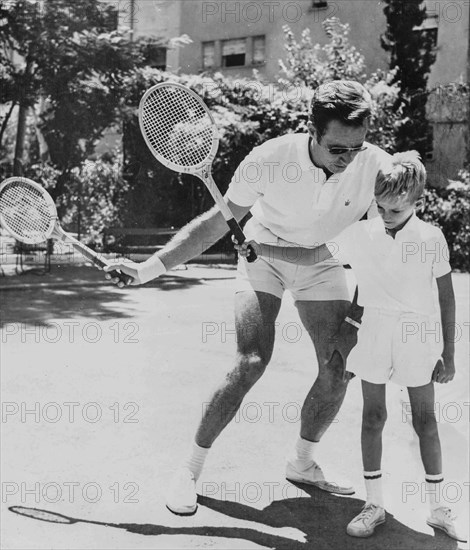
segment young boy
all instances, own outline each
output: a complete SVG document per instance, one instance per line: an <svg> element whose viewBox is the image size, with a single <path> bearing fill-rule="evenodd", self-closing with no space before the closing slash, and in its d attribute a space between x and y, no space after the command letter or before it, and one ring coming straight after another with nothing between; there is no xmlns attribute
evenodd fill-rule
<svg viewBox="0 0 470 550"><path fill-rule="evenodd" d="M359 289L358 303L365 308L358 335L358 342L348 358L347 369L361 378L364 403L361 442L367 500L362 512L347 525L347 534L357 537L367 537L373 534L375 527L386 522L381 482L382 431L386 420L386 405L385 384L391 381L407 387L411 406L413 425L419 438L421 457L425 471L426 493L429 497L430 514L426 523L445 532L452 538L465 542L465 536L458 532L451 510L444 505L441 495L442 480L441 450L434 410L434 382L443 383L451 381L455 375L454 354L455 305L447 244L440 229L418 219L413 211L422 206L426 172L415 150L394 155L389 169L379 172L376 180L375 195L379 217L355 223L344 230L333 242L311 249L252 243L258 255L308 265L327 260L349 264L353 269ZM433 309L432 278L437 282L444 345L440 358L424 335L432 334L431 326L426 333ZM235 247L245 257L247 244Z"/></svg>

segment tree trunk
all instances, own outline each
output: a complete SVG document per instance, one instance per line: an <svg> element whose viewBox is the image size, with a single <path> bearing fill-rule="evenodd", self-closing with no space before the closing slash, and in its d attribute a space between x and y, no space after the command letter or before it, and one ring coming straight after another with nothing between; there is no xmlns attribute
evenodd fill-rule
<svg viewBox="0 0 470 550"><path fill-rule="evenodd" d="M13 175L18 176L22 176L24 171L23 160L25 136L26 134L26 121L28 110L27 91L23 90L22 91L19 102L19 107L17 131L14 160ZM25 73L26 78L25 79L26 87L29 88L29 78L32 73L33 66L31 61L27 59Z"/></svg>
<svg viewBox="0 0 470 550"><path fill-rule="evenodd" d="M16 101L12 101L10 108L4 118L0 131L0 146L2 142L4 134L6 130L7 125L13 111L16 105Z"/></svg>
<svg viewBox="0 0 470 550"><path fill-rule="evenodd" d="M26 120L28 108L27 108L22 101L19 106L18 120L16 141L13 171L13 176L22 176L24 172L23 161L24 145L26 129Z"/></svg>

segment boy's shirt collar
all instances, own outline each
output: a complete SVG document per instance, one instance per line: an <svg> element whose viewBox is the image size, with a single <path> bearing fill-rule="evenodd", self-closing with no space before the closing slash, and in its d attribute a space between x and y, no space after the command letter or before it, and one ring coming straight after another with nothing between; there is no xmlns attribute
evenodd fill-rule
<svg viewBox="0 0 470 550"><path fill-rule="evenodd" d="M414 211L406 223L400 230L396 232L394 240L403 240L406 236L408 234L412 233L416 226L419 220ZM381 233L392 238L386 231L385 225L381 216L376 216L378 217L374 218L377 222L377 227Z"/></svg>

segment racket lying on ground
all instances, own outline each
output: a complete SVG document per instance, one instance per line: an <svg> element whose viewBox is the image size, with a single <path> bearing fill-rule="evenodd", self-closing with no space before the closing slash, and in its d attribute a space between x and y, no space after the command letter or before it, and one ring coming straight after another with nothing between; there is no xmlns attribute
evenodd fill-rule
<svg viewBox="0 0 470 550"><path fill-rule="evenodd" d="M241 229L212 178L211 169L218 147L219 140L215 122L208 108L197 94L184 86L174 83L161 83L150 88L142 97L139 108L139 122L141 131L147 145L154 156L165 166L177 172L192 174L200 178L209 190L238 244L242 244L246 239ZM249 245L247 261L252 262L256 259L256 252Z"/></svg>
<svg viewBox="0 0 470 550"><path fill-rule="evenodd" d="M68 242L78 251L95 265L101 269L111 264L98 254L64 231L59 224L56 207L52 198L44 188L30 179L19 177L12 177L5 180L0 186L0 224L18 241L28 244L37 244L45 241L50 238ZM128 284L133 278L116 270L111 273L112 277L118 277L120 281L118 286L122 287Z"/></svg>

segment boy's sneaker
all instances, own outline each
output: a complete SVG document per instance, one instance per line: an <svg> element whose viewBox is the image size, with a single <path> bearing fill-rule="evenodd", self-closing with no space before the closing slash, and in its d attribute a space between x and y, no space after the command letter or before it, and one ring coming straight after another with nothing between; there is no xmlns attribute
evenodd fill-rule
<svg viewBox="0 0 470 550"><path fill-rule="evenodd" d="M384 508L368 502L363 508L360 514L355 517L347 526L347 532L350 536L366 538L370 536L374 533L375 527L385 522L385 512Z"/></svg>
<svg viewBox="0 0 470 550"><path fill-rule="evenodd" d="M341 485L337 483L326 481L322 470L318 464L312 460L310 465L306 468L302 467L296 459L291 459L287 461L286 475L286 479L293 482L309 484L317 487L327 492L345 495L351 495L355 493L354 488L347 484Z"/></svg>
<svg viewBox="0 0 470 550"><path fill-rule="evenodd" d="M467 538L455 524L456 516L453 516L451 509L444 507L440 507L431 511L431 515L427 518L426 523L430 526L442 530L450 537L460 542L467 542Z"/></svg>
<svg viewBox="0 0 470 550"><path fill-rule="evenodd" d="M191 515L195 513L197 508L197 502L196 483L193 473L187 468L180 468L175 473L170 483L167 494L166 506L172 513L179 515Z"/></svg>

